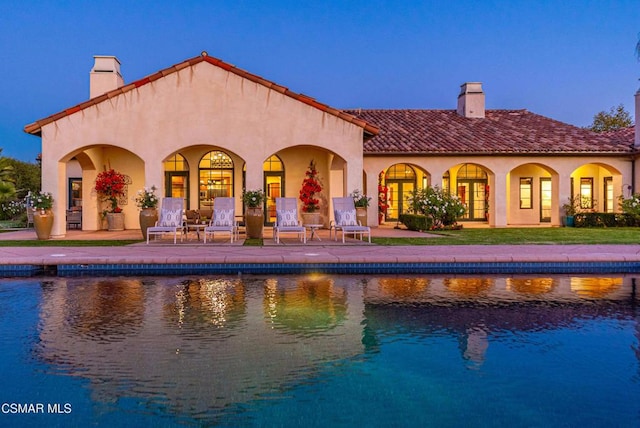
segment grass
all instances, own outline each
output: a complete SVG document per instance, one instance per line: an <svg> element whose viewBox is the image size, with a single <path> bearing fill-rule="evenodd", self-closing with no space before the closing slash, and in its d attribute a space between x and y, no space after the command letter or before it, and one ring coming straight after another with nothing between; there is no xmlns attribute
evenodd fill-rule
<svg viewBox="0 0 640 428"><path fill-rule="evenodd" d="M528 244L553 245L584 244L588 245L603 244L640 244L640 228L471 228L454 231L430 232L423 237L409 238L372 238L372 242L379 245L513 245ZM0 240L0 247L98 247L123 246L143 242L142 240L49 240L45 241L31 240ZM244 246L263 246L263 239L246 239Z"/></svg>
<svg viewBox="0 0 640 428"><path fill-rule="evenodd" d="M430 235L439 235L422 238L373 238L372 242L381 245L492 245L551 244L555 245L582 244L592 245L597 244L640 244L640 228L478 228L453 231L430 232Z"/></svg>

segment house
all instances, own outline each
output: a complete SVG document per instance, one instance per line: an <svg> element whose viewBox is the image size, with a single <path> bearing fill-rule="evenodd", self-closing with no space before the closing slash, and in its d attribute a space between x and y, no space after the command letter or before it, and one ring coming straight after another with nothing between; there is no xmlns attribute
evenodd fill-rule
<svg viewBox="0 0 640 428"><path fill-rule="evenodd" d="M324 185L321 200L323 222L329 224L331 198L360 189L375 197L379 183L389 189L386 221L393 221L407 208L405 199L410 190L435 184L458 194L469 208L466 220L485 222L492 226L561 224L561 205L572 195L581 194L585 209L617 211L617 197L635 189L635 147L640 145L632 130L607 134L597 134L523 110L485 110L485 95L480 82L462 84L457 110L339 110L215 58L205 53L125 85L118 59L112 56L96 56L90 75L90 100L25 126L25 132L42 137L42 188L55 194L55 219L52 236L65 236L64 210L82 204L82 230L101 230L103 206L92 189L98 173L111 167L130 177L129 197L122 201L126 228L138 228L138 212L132 199L138 189L155 185L165 195L185 198L185 209L209 209L217 196L237 196L236 212L242 212L241 197L243 189L264 189L267 196L267 223L274 221L272 206L277 196L297 196L308 164L314 159ZM379 210L374 202L368 210L369 225L377 224Z"/></svg>

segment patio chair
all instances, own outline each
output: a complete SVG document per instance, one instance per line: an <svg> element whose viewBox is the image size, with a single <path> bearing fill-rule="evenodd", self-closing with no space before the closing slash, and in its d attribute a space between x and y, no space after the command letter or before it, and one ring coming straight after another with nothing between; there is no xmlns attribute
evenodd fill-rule
<svg viewBox="0 0 640 428"><path fill-rule="evenodd" d="M215 236L215 232L224 232L229 233L231 244L234 240L234 237L238 239L238 226L235 217L235 197L218 197L214 199L214 206L212 216L208 226L204 228L204 243L207 243L207 236L211 235L213 239Z"/></svg>
<svg viewBox="0 0 640 428"><path fill-rule="evenodd" d="M356 208L352 197L333 197L334 220L330 225L330 237L333 230L335 233L335 239L337 242L338 235L338 231L342 231L342 240L345 244L345 235L354 235L354 240L358 234L361 241L366 233L368 237L368 242L371 243L371 236L370 227L361 225L356 218Z"/></svg>
<svg viewBox="0 0 640 428"><path fill-rule="evenodd" d="M76 210L67 210L66 213L66 226L68 230L72 227L73 227L77 229L81 228L82 222L82 211Z"/></svg>
<svg viewBox="0 0 640 428"><path fill-rule="evenodd" d="M297 202L295 198L275 197L276 207L276 218L273 229L274 238L277 243L280 243L280 233L296 233L301 241L306 244L306 228L298 221L297 206Z"/></svg>
<svg viewBox="0 0 640 428"><path fill-rule="evenodd" d="M174 244L176 244L178 232L180 233L181 243L185 232L185 230L183 219L183 206L184 202L183 198L173 198L167 197L162 200L161 211L160 209L159 218L155 225L147 229L147 245L151 235L163 235L167 233L173 233L174 237Z"/></svg>

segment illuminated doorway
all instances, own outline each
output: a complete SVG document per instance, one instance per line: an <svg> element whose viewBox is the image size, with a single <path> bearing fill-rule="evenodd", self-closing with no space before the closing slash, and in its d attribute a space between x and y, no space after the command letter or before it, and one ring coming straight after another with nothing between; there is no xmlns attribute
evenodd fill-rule
<svg viewBox="0 0 640 428"><path fill-rule="evenodd" d="M552 191L551 178L540 178L540 222L551 222L551 215L552 207L551 209L552 199Z"/></svg>
<svg viewBox="0 0 640 428"><path fill-rule="evenodd" d="M487 187L488 181L486 172L479 166L472 164L464 164L458 171L456 179L456 183L457 194L460 199L466 206L467 210L463 217L464 220L471 221L485 221L488 205L487 197L488 197Z"/></svg>
<svg viewBox="0 0 640 428"><path fill-rule="evenodd" d="M263 163L265 198L265 225L274 225L276 218L276 210L275 199L278 197L284 196L284 170L282 161L278 156L273 155Z"/></svg>
<svg viewBox="0 0 640 428"><path fill-rule="evenodd" d="M407 199L412 191L416 188L416 172L409 164L395 164L388 169L385 175L385 183L388 189L387 198L388 207L386 213L387 220L398 220L399 215L406 212L409 206Z"/></svg>
<svg viewBox="0 0 640 428"><path fill-rule="evenodd" d="M185 208L189 207L189 178L188 174L189 168L187 161L181 154L176 154L164 162L165 178L165 197L185 198Z"/></svg>
<svg viewBox="0 0 640 428"><path fill-rule="evenodd" d="M198 209L213 209L213 202L216 197L233 197L233 189L234 165L230 156L226 153L219 151L211 151L203 156L199 163L199 200Z"/></svg>

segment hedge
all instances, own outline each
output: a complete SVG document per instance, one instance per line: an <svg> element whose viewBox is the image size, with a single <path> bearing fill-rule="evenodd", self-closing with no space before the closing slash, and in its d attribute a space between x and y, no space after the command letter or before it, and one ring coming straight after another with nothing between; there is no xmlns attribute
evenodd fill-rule
<svg viewBox="0 0 640 428"><path fill-rule="evenodd" d="M640 219L632 215L620 213L579 213L574 216L574 227L635 227L640 226Z"/></svg>
<svg viewBox="0 0 640 428"><path fill-rule="evenodd" d="M409 230L420 231L424 231L429 230L433 227L433 222L431 218L423 215L409 214L400 214L399 221L405 225Z"/></svg>

